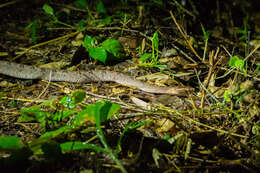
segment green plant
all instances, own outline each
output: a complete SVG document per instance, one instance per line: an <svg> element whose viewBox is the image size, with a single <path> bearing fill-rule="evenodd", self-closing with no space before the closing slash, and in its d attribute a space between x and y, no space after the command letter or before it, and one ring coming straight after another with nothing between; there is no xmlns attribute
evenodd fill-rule
<svg viewBox="0 0 260 173"><path fill-rule="evenodd" d="M36 36L37 34L37 25L38 21L36 20L33 21L33 22L25 27L25 30L30 30L30 36L33 44L36 44L37 42Z"/></svg>
<svg viewBox="0 0 260 173"><path fill-rule="evenodd" d="M107 152L111 158L119 167L122 172L127 172L110 148L107 143L101 127L101 124L108 120L119 111L120 105L112 103L106 100L85 106L79 106L85 99L86 93L81 90L76 90L71 95L63 97L60 101L54 100L48 101L45 103L21 110L21 116L19 121L36 121L42 124L43 127L53 125L55 130L43 128L43 134L38 138L31 141L27 144L22 144L18 137L13 136L9 137L3 136L0 137L0 152L10 152L11 154L10 158L5 158L5 160L16 157L18 151L24 150L25 151L29 151L27 155L23 155L27 157L27 158L34 154L38 154L42 155L47 159L51 160L61 158L62 154L70 151L88 149L95 151ZM95 124L96 133L104 147L95 146L96 145L80 141L75 141L59 142L54 140L59 136L68 134L85 126L87 122ZM57 114L50 111L52 109L56 109ZM45 109L49 109L49 111L43 110Z"/></svg>
<svg viewBox="0 0 260 173"><path fill-rule="evenodd" d="M244 72L245 77L247 74L247 72L245 66L245 61L241 59L237 56L233 56L229 61L229 65L232 69L233 68L237 69L237 71L242 70L240 71ZM236 74L237 76L237 73Z"/></svg>
<svg viewBox="0 0 260 173"><path fill-rule="evenodd" d="M203 55L203 62L205 59L208 45L208 41L210 34L210 32L205 30L204 26L201 24L201 26L203 34L203 38L205 42L204 50Z"/></svg>
<svg viewBox="0 0 260 173"><path fill-rule="evenodd" d="M256 64L258 65L257 66L254 72L255 74L259 71L260 67L260 62Z"/></svg>
<svg viewBox="0 0 260 173"><path fill-rule="evenodd" d="M162 69L167 69L167 66L163 65L159 65L158 63L159 51L159 39L158 32L155 32L151 40L152 42L152 53L145 53L140 56L140 64L138 65L152 67L156 67Z"/></svg>
<svg viewBox="0 0 260 173"><path fill-rule="evenodd" d="M104 64L108 62L116 61L120 61L124 56L122 45L120 44L118 40L110 39L108 39L104 41L99 45L96 46L95 41L96 43L96 40L88 35L86 35L84 39L84 44L83 44L86 49L87 53L88 51L90 56L91 57L98 60L99 61L103 62Z"/></svg>
<svg viewBox="0 0 260 173"><path fill-rule="evenodd" d="M56 24L60 24L66 26L70 28L76 29L75 27L66 23L59 21L55 14L54 15L54 11L52 7L47 4L44 4L42 8L43 8L44 12L50 16L52 20L53 23Z"/></svg>
<svg viewBox="0 0 260 173"><path fill-rule="evenodd" d="M241 41L245 41L244 48L245 46L245 56L246 58L249 52L249 35L250 31L249 33L247 26L247 21L245 18L243 21L243 29L240 29L236 30L236 32L239 36L240 34L239 40Z"/></svg>
<svg viewBox="0 0 260 173"><path fill-rule="evenodd" d="M244 72L244 75L247 76L247 73L245 67L245 61L241 59L237 56L233 56L229 61L229 65L232 69L236 69L236 72L233 80L231 85L233 85L234 81L236 81L236 80L238 76L238 72L240 71ZM241 99L248 93L245 94L245 92L241 94L240 89L241 89L239 86L237 90L233 92L229 90L226 90L224 94L224 100L227 102L231 102L232 99L236 100L236 106Z"/></svg>

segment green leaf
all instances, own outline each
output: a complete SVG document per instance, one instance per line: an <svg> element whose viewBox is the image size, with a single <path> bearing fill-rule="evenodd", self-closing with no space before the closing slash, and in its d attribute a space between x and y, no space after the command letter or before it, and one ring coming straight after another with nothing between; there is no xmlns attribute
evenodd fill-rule
<svg viewBox="0 0 260 173"><path fill-rule="evenodd" d="M104 6L103 2L100 0L99 0L96 6L98 14L99 15L105 15L107 12L105 7Z"/></svg>
<svg viewBox="0 0 260 173"><path fill-rule="evenodd" d="M84 39L84 46L88 52L90 50L88 49L94 48L95 42L95 40L93 38L88 35L86 35Z"/></svg>
<svg viewBox="0 0 260 173"><path fill-rule="evenodd" d="M1 93L0 91L0 101L2 99L3 95L2 91Z"/></svg>
<svg viewBox="0 0 260 173"><path fill-rule="evenodd" d="M75 99L74 101L70 95L67 95L63 97L60 101L61 104L65 107L69 108L70 109L75 108L76 104L75 106Z"/></svg>
<svg viewBox="0 0 260 173"><path fill-rule="evenodd" d="M231 100L232 96L233 95L231 91L227 90L224 92L224 99L228 104Z"/></svg>
<svg viewBox="0 0 260 173"><path fill-rule="evenodd" d="M69 109L68 110L64 110L58 111L52 116L52 120L55 121L61 121L70 116L71 116L76 113L76 111Z"/></svg>
<svg viewBox="0 0 260 173"><path fill-rule="evenodd" d="M260 62L256 64L258 65L257 66L254 72L255 73L257 73L259 71L260 67ZM1 98L1 92L0 94L0 100Z"/></svg>
<svg viewBox="0 0 260 173"><path fill-rule="evenodd" d="M229 64L229 66L233 68L236 68L237 70L241 69L242 71L246 70L244 68L244 61L240 59L236 56L234 56L230 59Z"/></svg>
<svg viewBox="0 0 260 173"><path fill-rule="evenodd" d="M104 63L105 65L107 58L107 53L105 49L103 48L91 48L90 47L89 52L90 57L91 57L100 61Z"/></svg>
<svg viewBox="0 0 260 173"><path fill-rule="evenodd" d="M119 104L115 104L105 100L104 101L98 102L97 103L88 105L84 110L75 117L73 124L76 126L80 126L86 121L100 121L100 123L104 122L109 119L120 110L120 106Z"/></svg>
<svg viewBox="0 0 260 173"><path fill-rule="evenodd" d="M45 122L45 119L50 116L50 113L46 112L42 110L41 110L40 106L31 106L33 107L22 109L21 110L21 117L19 117L18 122L30 121L35 120L42 123Z"/></svg>
<svg viewBox="0 0 260 173"><path fill-rule="evenodd" d="M158 50L159 44L159 39L158 32L155 32L152 39L152 43L156 50Z"/></svg>
<svg viewBox="0 0 260 173"><path fill-rule="evenodd" d="M72 127L70 126L64 126L58 129L53 131L47 132L40 136L40 140L41 139L49 140L58 136L62 134L65 134L71 131L72 129Z"/></svg>
<svg viewBox="0 0 260 173"><path fill-rule="evenodd" d="M15 136L5 137L6 136L1 136L0 139L0 151L14 150L21 149L23 146L19 138Z"/></svg>
<svg viewBox="0 0 260 173"><path fill-rule="evenodd" d="M85 97L86 99L86 92L83 90L75 90L72 94L72 96L75 101L74 100L75 104L76 104L81 102L84 101Z"/></svg>
<svg viewBox="0 0 260 173"><path fill-rule="evenodd" d="M45 5L42 7L46 14L48 14L54 16L54 11L52 7L47 4L43 4Z"/></svg>
<svg viewBox="0 0 260 173"><path fill-rule="evenodd" d="M94 145L95 144L90 144L83 142L77 141L73 141L75 142L67 142L60 144L60 145L62 152L66 152L74 150L91 149L90 150L105 152L106 151L105 149Z"/></svg>
<svg viewBox="0 0 260 173"><path fill-rule="evenodd" d="M143 63L148 60L152 57L152 54L150 53L145 53L141 55L140 58L140 63Z"/></svg>
<svg viewBox="0 0 260 173"><path fill-rule="evenodd" d="M108 52L114 56L115 57L110 57L110 60L117 59L119 59L123 57L123 48L119 41L117 40L112 39L109 39L105 40L102 44L101 42L101 47L105 49Z"/></svg>

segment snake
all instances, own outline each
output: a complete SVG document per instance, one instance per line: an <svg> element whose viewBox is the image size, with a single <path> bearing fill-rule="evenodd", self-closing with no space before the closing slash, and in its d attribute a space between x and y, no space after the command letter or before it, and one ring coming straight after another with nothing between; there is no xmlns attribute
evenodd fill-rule
<svg viewBox="0 0 260 173"><path fill-rule="evenodd" d="M122 85L129 86L136 88L149 93L162 94L176 95L181 96L185 96L192 88L186 87L180 87L178 86L174 87L164 86L160 86L148 83L134 78L125 74L108 70L91 70L73 71L61 70L45 68L40 68L32 65L18 64L18 63L0 60L0 74L6 75L14 78L25 79L33 79L55 81L59 81L75 83L79 83L102 82L115 82Z"/></svg>

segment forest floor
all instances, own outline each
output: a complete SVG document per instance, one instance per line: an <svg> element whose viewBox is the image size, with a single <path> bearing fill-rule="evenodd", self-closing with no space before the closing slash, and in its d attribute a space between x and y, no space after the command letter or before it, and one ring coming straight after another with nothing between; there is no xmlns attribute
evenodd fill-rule
<svg viewBox="0 0 260 173"><path fill-rule="evenodd" d="M158 0L140 1L136 0L106 1L32 1L20 0L0 3L0 60L48 68L74 70L104 69L123 73L151 84L163 86L177 86L193 88L190 92L183 96L147 93L135 88L111 82L93 82L84 84L38 80L17 79L0 74L0 170L23 172L192 172L259 172L260 166L260 111L259 106L260 96L259 92L260 84L260 3L255 1L250 2L241 0L215 1L198 0L168 1Z"/></svg>

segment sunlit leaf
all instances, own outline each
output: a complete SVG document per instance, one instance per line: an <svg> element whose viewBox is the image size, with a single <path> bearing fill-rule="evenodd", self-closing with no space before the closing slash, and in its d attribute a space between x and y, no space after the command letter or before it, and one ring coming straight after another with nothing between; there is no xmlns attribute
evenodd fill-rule
<svg viewBox="0 0 260 173"><path fill-rule="evenodd" d="M154 46L156 50L158 50L159 44L159 39L158 32L155 32L152 39L153 46Z"/></svg>
<svg viewBox="0 0 260 173"><path fill-rule="evenodd" d="M93 58L98 60L104 63L105 65L107 58L107 53L105 49L103 48L90 48L89 51L89 55Z"/></svg>
<svg viewBox="0 0 260 173"><path fill-rule="evenodd" d="M75 106L75 102L70 95L67 95L63 97L60 101L60 102L64 107L71 108L69 109L75 108L76 104Z"/></svg>
<svg viewBox="0 0 260 173"><path fill-rule="evenodd" d="M106 40L102 43L101 44L102 48L103 48L108 52L114 56L115 57L111 57L111 59L119 59L123 57L123 48L119 41L117 40L112 39L108 39Z"/></svg>
<svg viewBox="0 0 260 173"><path fill-rule="evenodd" d="M89 50L89 49L93 48L95 43L95 40L91 37L88 35L86 35L84 39L84 46L88 52Z"/></svg>

